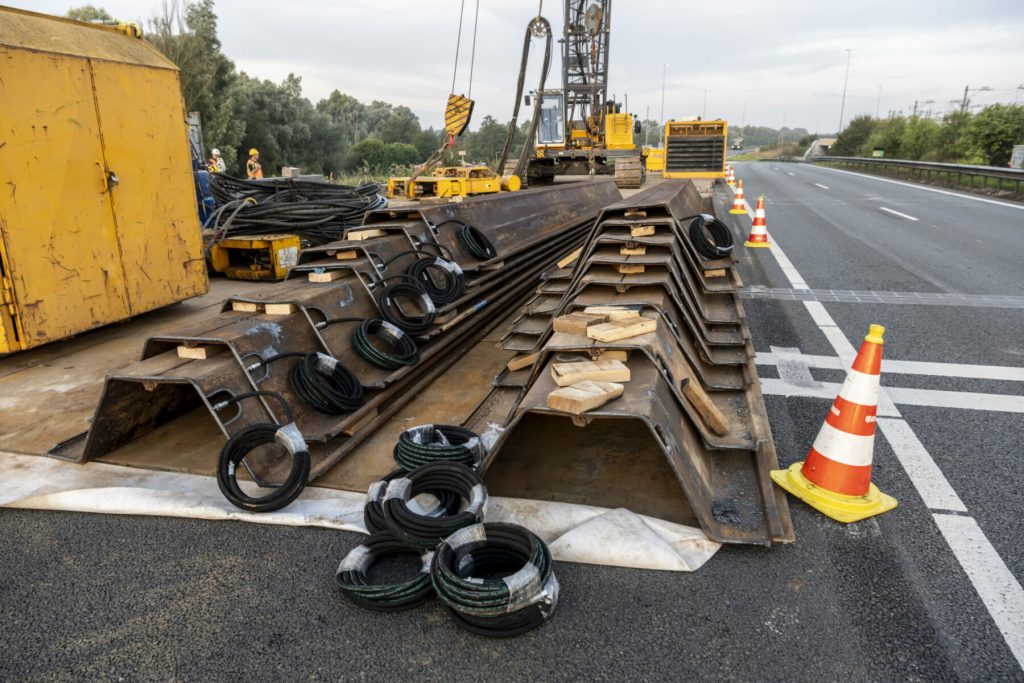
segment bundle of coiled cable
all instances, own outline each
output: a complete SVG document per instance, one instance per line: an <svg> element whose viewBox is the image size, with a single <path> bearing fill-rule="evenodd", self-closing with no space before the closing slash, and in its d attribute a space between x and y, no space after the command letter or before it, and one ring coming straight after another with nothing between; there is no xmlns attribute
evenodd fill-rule
<svg viewBox="0 0 1024 683"><path fill-rule="evenodd" d="M409 470L433 462L457 462L477 470L485 454L483 445L478 435L467 429L458 426L426 424L411 428L401 433L393 451L394 460L399 466Z"/></svg>
<svg viewBox="0 0 1024 683"><path fill-rule="evenodd" d="M462 528L482 521L487 495L486 490L478 474L471 468L458 463L435 462L415 468L402 477L391 480L387 487L382 504L382 509L385 525L400 540L412 546L424 548L433 548L445 538ZM410 506L411 500L421 493L430 493L436 496L452 493L468 503L466 508L458 512L436 516L424 515Z"/></svg>
<svg viewBox="0 0 1024 683"><path fill-rule="evenodd" d="M461 268L452 260L439 257L425 256L414 260L406 269L406 274L420 285L436 305L442 306L455 301L464 293L466 285L465 277Z"/></svg>
<svg viewBox="0 0 1024 683"><path fill-rule="evenodd" d="M434 593L431 576L432 559L435 553L431 550L422 551L411 548L397 539L389 531L377 531L369 536L362 544L351 550L341 562L336 573L336 583L348 600L364 608L379 611L395 611L412 608L428 600ZM368 578L369 568L382 559L402 555L413 555L421 558L421 567L418 573L411 578L393 583L381 584L370 583Z"/></svg>
<svg viewBox="0 0 1024 683"><path fill-rule="evenodd" d="M734 240L731 232L727 226L711 215L703 214L694 218L689 225L689 239L700 255L707 259L716 259L725 257L732 253L734 246Z"/></svg>
<svg viewBox="0 0 1024 683"><path fill-rule="evenodd" d="M269 396L279 402L286 416L287 425L260 423L247 426L231 436L221 451L218 461L216 476L219 488L227 500L237 507L252 512L269 512L283 508L296 499L304 488L309 475L311 463L310 455L303 438L294 421L294 417L285 399L275 392L257 391L240 394L214 405L214 410L218 411L231 404L250 397ZM243 461L250 453L273 442L281 445L290 453L292 461L291 468L284 483L265 496L248 495L237 482L237 472Z"/></svg>
<svg viewBox="0 0 1024 683"><path fill-rule="evenodd" d="M451 535L437 548L433 561L432 577L435 590L442 601L451 611L458 623L471 632L490 637L508 637L526 632L550 618L557 604L559 586L554 574L551 554L546 544L529 530L517 525L501 523L486 523L467 527Z"/></svg>
<svg viewBox="0 0 1024 683"><path fill-rule="evenodd" d="M421 335L430 330L436 317L436 307L427 293L418 282L407 275L397 275L385 279L377 284L376 300L382 316L387 321L411 335ZM402 302L416 307L419 313L410 313L403 309ZM387 283L390 279L395 281Z"/></svg>
<svg viewBox="0 0 1024 683"><path fill-rule="evenodd" d="M418 348L413 338L395 325L384 320L348 317L325 320L317 325L318 329L341 323L360 323L352 330L351 341L353 349L365 360L375 366L385 370L395 370L405 366L411 366L419 363L420 357ZM374 343L374 339L384 343L387 350Z"/></svg>
<svg viewBox="0 0 1024 683"><path fill-rule="evenodd" d="M312 353L291 352L269 357L249 367L251 369L272 363L284 358L297 357L301 359L289 369L289 382L292 388L301 399L320 413L331 415L341 415L353 412L364 404L364 388L357 378L336 359L328 355L316 352Z"/></svg>
<svg viewBox="0 0 1024 683"><path fill-rule="evenodd" d="M389 473L369 487L367 498L364 508L364 525L369 533L374 533L388 528L384 517L383 506L384 497L390 481L407 476L408 471L404 469L397 469ZM430 516L452 515L458 512L461 505L462 500L458 494L452 491L434 491L418 495L409 502L409 507L419 514Z"/></svg>
<svg viewBox="0 0 1024 683"><path fill-rule="evenodd" d="M456 235L461 248L477 260L483 261L495 258L497 254L496 249L486 236L477 228L467 223L454 219L450 219L437 224L434 228L439 230L443 225L454 224L458 226Z"/></svg>

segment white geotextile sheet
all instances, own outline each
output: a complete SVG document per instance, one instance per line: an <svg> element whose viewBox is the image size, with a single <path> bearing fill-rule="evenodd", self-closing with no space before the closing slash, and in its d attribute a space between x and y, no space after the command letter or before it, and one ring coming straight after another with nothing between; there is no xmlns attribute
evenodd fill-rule
<svg viewBox="0 0 1024 683"><path fill-rule="evenodd" d="M317 526L366 533L361 517L366 494L308 486L298 500L282 510L270 513L249 513L234 507L221 495L214 477L147 470L100 463L75 464L44 457L0 453L0 506L13 508L178 517L214 520L233 520L294 526ZM672 571L694 571L704 564L721 545L706 538L701 530L636 514L624 509L612 509L564 503L493 497L488 502L486 521L516 523L530 528L550 545L554 559L581 563Z"/></svg>

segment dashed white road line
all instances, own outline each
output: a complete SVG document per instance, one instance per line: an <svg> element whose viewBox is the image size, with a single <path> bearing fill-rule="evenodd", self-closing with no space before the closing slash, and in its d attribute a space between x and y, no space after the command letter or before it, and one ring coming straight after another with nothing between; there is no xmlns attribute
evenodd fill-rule
<svg viewBox="0 0 1024 683"><path fill-rule="evenodd" d="M833 172L850 174L877 181L890 183L925 191L933 192L959 198L982 202L1020 210L1024 210L1024 204L1015 204L972 195L944 190L937 188L909 183L877 176L823 166L814 166L817 168Z"/></svg>
<svg viewBox="0 0 1024 683"><path fill-rule="evenodd" d="M819 183L813 183L818 187L827 190L831 189L829 187Z"/></svg>
<svg viewBox="0 0 1024 683"><path fill-rule="evenodd" d="M791 176L795 176L795 174L791 172L787 172L787 175Z"/></svg>
<svg viewBox="0 0 1024 683"><path fill-rule="evenodd" d="M882 374L906 374L958 378L1024 382L1024 367L998 366L882 359ZM790 361L796 358L808 367L826 369L847 370L841 359L835 356L828 356L803 354L797 350L772 347L772 352L757 352L755 362L759 365L778 365L782 360Z"/></svg>
<svg viewBox="0 0 1024 683"><path fill-rule="evenodd" d="M881 388L893 404L966 410L978 410L1024 414L1024 396L1005 394L996 394L897 387L888 386ZM780 378L761 378L763 394L793 397L835 398L842 384L826 382L816 382L812 385L795 381L787 377L782 377L780 372ZM880 404L879 413L883 412Z"/></svg>
<svg viewBox="0 0 1024 683"><path fill-rule="evenodd" d="M973 518L965 515L932 514L936 524L985 606L1019 665L1024 670L1024 589L1012 574ZM882 388L879 394L878 416L880 421L886 417L887 428L881 432L899 434L889 444L921 498L930 509L929 501L935 502L937 488L943 480L948 490L943 496L955 493L931 456L895 407L889 394L892 388ZM804 305L847 368L857 352L819 301L804 301ZM770 249L794 289L806 288L805 281L783 252L769 232ZM826 398L835 398L837 391L830 391ZM747 203L748 216L753 220L753 213ZM768 380L762 378L762 389ZM937 485L936 472L941 479ZM943 505L953 504L949 499ZM908 469L904 462L912 464Z"/></svg>
<svg viewBox="0 0 1024 683"><path fill-rule="evenodd" d="M886 207L879 207L880 210L903 218L912 221L917 222L919 219L904 213L890 209Z"/></svg>

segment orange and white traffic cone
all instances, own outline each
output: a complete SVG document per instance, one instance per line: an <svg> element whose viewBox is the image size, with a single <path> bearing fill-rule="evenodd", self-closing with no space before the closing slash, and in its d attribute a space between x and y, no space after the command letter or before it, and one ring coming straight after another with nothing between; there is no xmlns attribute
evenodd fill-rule
<svg viewBox="0 0 1024 683"><path fill-rule="evenodd" d="M745 201L743 189L743 181L738 179L736 190L734 196L734 201L732 207L729 212L731 214L746 214Z"/></svg>
<svg viewBox="0 0 1024 683"><path fill-rule="evenodd" d="M729 186L735 187L736 183L735 176L735 170L734 165L728 164L726 168L726 181Z"/></svg>
<svg viewBox="0 0 1024 683"><path fill-rule="evenodd" d="M768 240L764 207L764 196L759 196L751 231L747 241L744 243L746 247L765 248L772 246Z"/></svg>
<svg viewBox="0 0 1024 683"><path fill-rule="evenodd" d="M796 462L787 469L770 471L771 477L781 487L831 518L843 522L855 522L890 510L898 506L895 499L879 491L871 481L871 470L882 357L884 326L872 324L837 398L833 404L805 462Z"/></svg>

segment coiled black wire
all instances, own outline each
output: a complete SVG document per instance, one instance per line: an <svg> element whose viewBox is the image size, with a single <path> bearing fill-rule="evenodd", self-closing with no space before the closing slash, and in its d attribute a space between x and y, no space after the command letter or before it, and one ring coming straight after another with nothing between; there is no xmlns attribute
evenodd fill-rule
<svg viewBox="0 0 1024 683"><path fill-rule="evenodd" d="M529 530L517 525L501 523L487 523L465 529L449 538L437 548L433 561L432 577L435 591L461 626L472 632L489 637L507 637L521 634L541 624L551 616L557 602L557 581L553 575L553 562L547 545ZM536 580L514 595L504 579L524 569L529 563L536 567Z"/></svg>
<svg viewBox="0 0 1024 683"><path fill-rule="evenodd" d="M390 483L382 505L383 516L387 527L398 538L409 545L424 548L433 548L445 538L459 529L481 521L486 500L486 490L480 477L473 469L459 463L435 462L417 468L407 473L404 479L396 479ZM422 493L442 494L452 492L471 504L466 509L456 513L437 516L422 515L412 511L408 504L411 499ZM395 489L396 484L408 479L408 487L401 493Z"/></svg>
<svg viewBox="0 0 1024 683"><path fill-rule="evenodd" d="M397 275L385 279L378 284L376 298L378 306L384 319L411 335L421 335L430 330L436 317L436 307L426 292L418 282L407 275ZM410 302L417 307L420 313L406 313L399 304L400 301ZM398 280L387 284L383 284L389 280Z"/></svg>
<svg viewBox="0 0 1024 683"><path fill-rule="evenodd" d="M355 411L364 404L364 388L356 377L339 362L335 362L334 368L328 372L320 367L321 359L317 353L290 352L276 355L261 361L255 365L267 365L283 358L296 357L302 359L289 369L289 382L292 388L301 399L320 413L331 415L342 415Z"/></svg>
<svg viewBox="0 0 1024 683"><path fill-rule="evenodd" d="M370 486L364 508L364 525L370 534L387 528L383 510L383 502L388 484L394 479L404 477L408 472L404 469L396 469L386 475L379 481ZM450 491L433 491L428 493L435 498L436 504L427 511L428 515L434 516L455 514L460 508L462 499L457 493Z"/></svg>
<svg viewBox="0 0 1024 683"><path fill-rule="evenodd" d="M457 230L457 238L462 249L479 261L483 261L495 258L497 254L495 247L482 232L470 224L454 219L449 219L435 225L436 230L447 224L455 224L459 226Z"/></svg>
<svg viewBox="0 0 1024 683"><path fill-rule="evenodd" d="M375 366L385 370L395 370L405 366L412 366L418 363L420 359L419 351L414 339L395 325L379 319L337 318L319 323L318 328L322 329L330 325L349 322L359 322L358 326L353 329L351 340L354 350L365 360ZM388 347L386 350L373 342L374 338Z"/></svg>
<svg viewBox="0 0 1024 683"><path fill-rule="evenodd" d="M457 462L474 469L478 468L484 453L477 434L461 427L448 425L422 425L401 433L393 451L394 460L399 466L409 470L435 461Z"/></svg>
<svg viewBox="0 0 1024 683"><path fill-rule="evenodd" d="M387 531L379 531L370 535L363 543L352 550L342 561L336 574L336 583L347 599L361 607L378 611L397 611L417 606L428 600L434 593L430 571L433 552L413 549L404 544ZM422 562L422 568L414 577L400 582L385 584L371 584L368 579L369 568L375 563L385 558L402 555L418 556Z"/></svg>
<svg viewBox="0 0 1024 683"><path fill-rule="evenodd" d="M732 253L734 246L734 242L732 234L728 227L711 215L701 215L694 218L689 225L689 239L700 255L707 259L716 259L725 257Z"/></svg>
<svg viewBox="0 0 1024 683"><path fill-rule="evenodd" d="M417 256L406 269L405 274L420 285L436 306L442 306L457 300L464 292L467 284L464 273L451 256L450 250L439 244L425 244L421 247L430 246L443 252L447 258L430 254L420 250L400 252L382 264L382 268L387 268L397 259L411 255Z"/></svg>
<svg viewBox="0 0 1024 683"><path fill-rule="evenodd" d="M285 482L270 493L262 496L251 496L243 491L236 480L237 470L246 456L258 448L276 442L276 436L281 425L265 423L260 423L247 426L232 436L222 449L218 461L216 476L219 488L227 500L238 508L252 512L269 512L283 508L296 499L304 488L310 472L311 460L308 450L303 449L292 454L292 465ZM281 404L288 423L294 423L294 417L285 399L275 392L258 391L240 394L214 406L215 409L255 396L271 396Z"/></svg>

